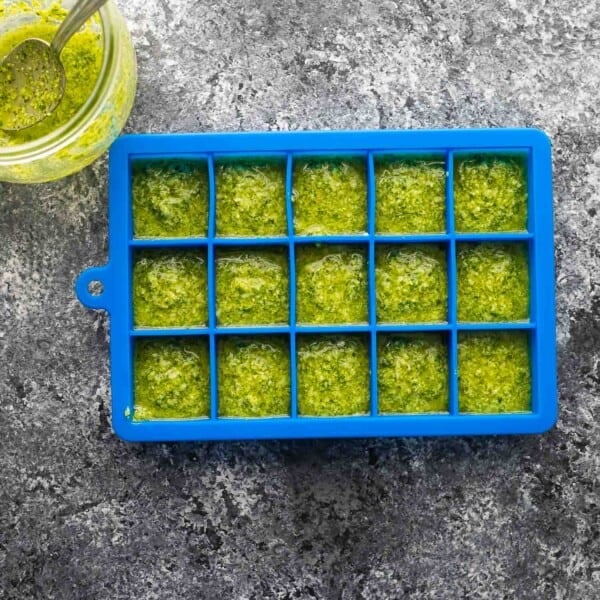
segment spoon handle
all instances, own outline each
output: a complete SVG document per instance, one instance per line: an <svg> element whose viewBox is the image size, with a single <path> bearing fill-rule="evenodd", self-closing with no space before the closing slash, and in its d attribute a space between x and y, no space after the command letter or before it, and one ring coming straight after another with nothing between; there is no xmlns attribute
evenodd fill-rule
<svg viewBox="0 0 600 600"><path fill-rule="evenodd" d="M103 6L109 0L78 0L59 27L51 43L51 47L58 56L70 38L83 26L87 19Z"/></svg>

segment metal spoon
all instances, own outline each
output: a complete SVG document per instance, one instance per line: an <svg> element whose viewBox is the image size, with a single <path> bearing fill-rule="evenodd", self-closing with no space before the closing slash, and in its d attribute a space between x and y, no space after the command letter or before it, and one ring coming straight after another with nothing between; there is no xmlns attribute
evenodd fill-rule
<svg viewBox="0 0 600 600"><path fill-rule="evenodd" d="M88 18L103 6L108 0L78 0L59 27L51 43L35 38L27 39L12 50L0 64L0 129L9 132L15 132L31 127L49 116L60 103L65 92L66 76L64 68L60 60L60 54L69 39L84 25Z"/></svg>

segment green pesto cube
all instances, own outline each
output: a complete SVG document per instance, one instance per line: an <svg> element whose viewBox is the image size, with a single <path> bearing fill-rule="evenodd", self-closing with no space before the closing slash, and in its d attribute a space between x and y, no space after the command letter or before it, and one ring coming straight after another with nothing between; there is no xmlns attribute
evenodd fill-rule
<svg viewBox="0 0 600 600"><path fill-rule="evenodd" d="M274 163L224 163L218 165L216 173L216 212L217 234L221 236L286 236L287 228L285 190L285 165Z"/></svg>
<svg viewBox="0 0 600 600"><path fill-rule="evenodd" d="M288 322L289 302L289 286L288 277L289 269L287 253L281 249L263 249L248 248L244 249L221 250L217 253L216 268L216 314L218 324L223 326L284 324Z"/></svg>
<svg viewBox="0 0 600 600"><path fill-rule="evenodd" d="M492 413L527 412L531 410L531 380L528 335L522 332L495 332L493 333L476 333L461 334L458 346L459 402L459 410L463 413Z"/></svg>
<svg viewBox="0 0 600 600"><path fill-rule="evenodd" d="M444 160L384 159L376 164L376 232L387 234L434 233L445 231L445 188L446 172Z"/></svg>
<svg viewBox="0 0 600 600"><path fill-rule="evenodd" d="M219 415L223 417L268 417L289 415L290 401L290 362L288 344L280 337L251 337L226 337L218 342L218 371Z"/></svg>
<svg viewBox="0 0 600 600"><path fill-rule="evenodd" d="M454 175L454 191L455 225L457 231L466 232L517 231L525 230L527 226L527 179L525 161L518 157L501 157L480 155L455 160Z"/></svg>
<svg viewBox="0 0 600 600"><path fill-rule="evenodd" d="M134 384L135 388L133 419L139 421L158 419L186 419L208 416L210 403L209 378L209 364L208 345L206 340L173 338L137 340L135 350Z"/></svg>
<svg viewBox="0 0 600 600"><path fill-rule="evenodd" d="M208 222L208 175L206 163L199 161L152 161L134 164L132 188L133 210L133 223L134 235L139 238L158 237L206 237Z"/></svg>
<svg viewBox="0 0 600 600"><path fill-rule="evenodd" d="M407 244L394 246L378 246L376 257L376 283L377 321L384 323L414 323L443 322L447 320L447 312L448 290L446 257L445 250L436 245Z"/></svg>
<svg viewBox="0 0 600 600"><path fill-rule="evenodd" d="M462 244L458 246L457 259L458 290L457 307L459 320L469 322L521 321L528 319L529 309L529 286L528 259L525 247L520 244Z"/></svg>
<svg viewBox="0 0 600 600"><path fill-rule="evenodd" d="M307 324L346 324L368 322L368 282L366 253L361 247L326 245L321 246L298 246L296 251L297 315L297 322Z"/></svg>
<svg viewBox="0 0 600 600"><path fill-rule="evenodd" d="M298 342L298 413L304 416L336 416L365 414L369 412L370 400L369 386L370 380L370 369L368 340L360 336L328 336L305 338L300 338Z"/></svg>
<svg viewBox="0 0 600 600"><path fill-rule="evenodd" d="M379 413L411 413L448 412L448 351L442 337L436 334L424 334L422 335L400 335L384 336L378 342Z"/></svg>
<svg viewBox="0 0 600 600"><path fill-rule="evenodd" d="M300 161L295 165L293 177L293 195L295 232L300 235L316 235L354 233L364 233L367 229L367 194L366 169L364 161L351 159L346 161L322 160L313 160Z"/></svg>
<svg viewBox="0 0 600 600"><path fill-rule="evenodd" d="M207 269L205 257L200 251L190 250L148 250L135 253L133 272L133 303L134 325L138 327L181 327L206 326L208 316L207 283Z"/></svg>

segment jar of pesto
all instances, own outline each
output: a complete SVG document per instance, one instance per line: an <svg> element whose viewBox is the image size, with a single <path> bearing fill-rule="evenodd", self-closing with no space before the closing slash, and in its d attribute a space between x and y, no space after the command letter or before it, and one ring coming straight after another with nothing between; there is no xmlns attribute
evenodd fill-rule
<svg viewBox="0 0 600 600"><path fill-rule="evenodd" d="M43 182L58 179L82 169L104 153L121 131L130 113L135 96L137 77L135 53L125 21L111 0L68 42L60 56L68 78L64 97L54 113L40 123L21 132L9 133L0 130L0 181L23 183ZM0 60L21 42L28 38L38 38L50 41L75 0L0 0Z"/></svg>

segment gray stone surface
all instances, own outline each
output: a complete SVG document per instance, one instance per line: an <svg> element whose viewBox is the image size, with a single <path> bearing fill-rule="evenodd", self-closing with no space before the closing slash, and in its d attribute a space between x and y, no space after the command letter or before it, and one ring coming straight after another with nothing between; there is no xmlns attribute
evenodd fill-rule
<svg viewBox="0 0 600 600"><path fill-rule="evenodd" d="M83 267L105 262L107 249L106 160L58 183L24 187L0 184L0 599L299 599L494 598L594 600L600 593L600 245L599 241L600 141L597 91L600 87L600 4L586 0L525 1L465 0L341 1L225 0L218 2L188 0L120 2L129 20L139 56L140 80L137 103L128 126L129 131L154 131L491 126L527 125L545 128L554 142L560 410L558 427L545 436L512 438L160 445L126 445L112 435L109 422L108 318L82 309L72 294L73 279Z"/></svg>

